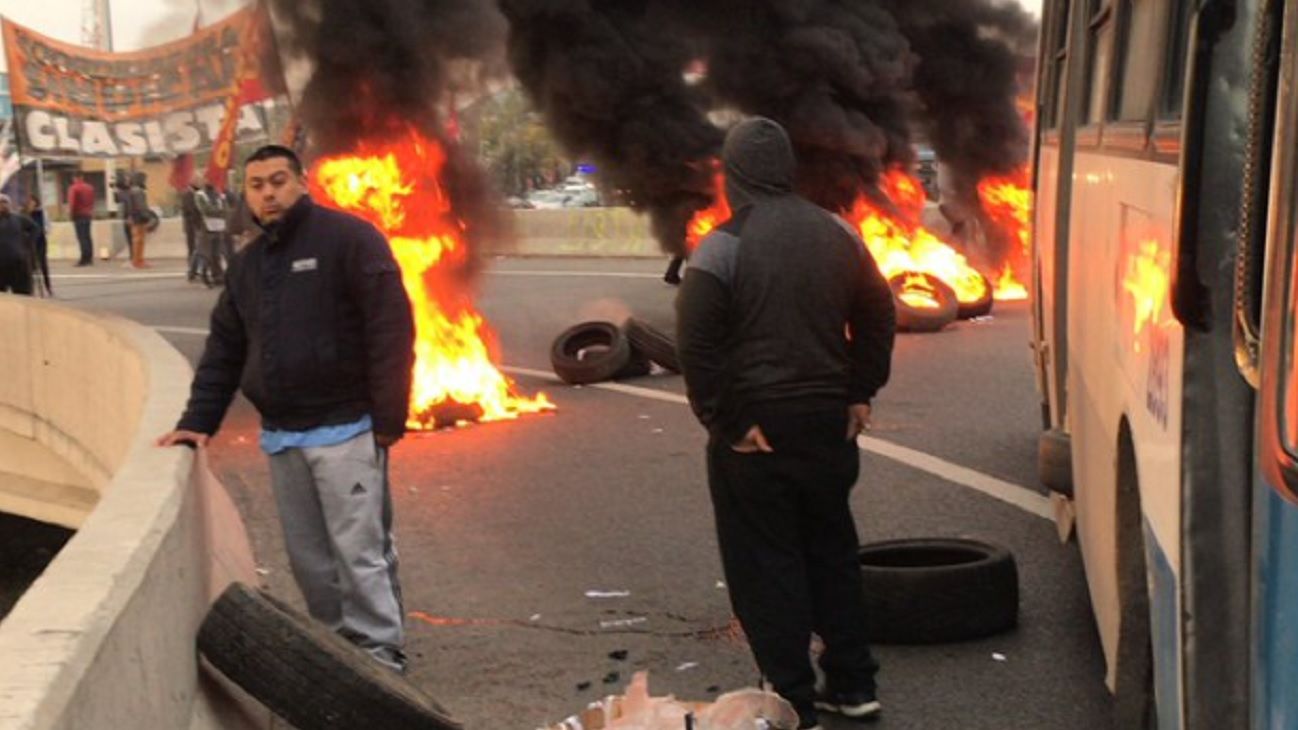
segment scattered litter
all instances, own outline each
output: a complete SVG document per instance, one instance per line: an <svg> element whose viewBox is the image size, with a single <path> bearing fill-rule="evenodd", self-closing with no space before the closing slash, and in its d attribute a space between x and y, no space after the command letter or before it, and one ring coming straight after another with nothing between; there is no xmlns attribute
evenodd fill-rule
<svg viewBox="0 0 1298 730"><path fill-rule="evenodd" d="M647 414L639 414L637 419L644 420L648 420L652 417L651 416Z"/></svg>
<svg viewBox="0 0 1298 730"><path fill-rule="evenodd" d="M262 576L266 576L270 574L270 569L259 567L255 569L256 574Z"/></svg>
<svg viewBox="0 0 1298 730"><path fill-rule="evenodd" d="M612 684L617 683L620 679L620 673L616 671L611 671L605 675L602 681L605 684Z"/></svg>
<svg viewBox="0 0 1298 730"><path fill-rule="evenodd" d="M1003 662L1007 661L1006 655L999 653L992 653L992 659L999 662Z"/></svg>
<svg viewBox="0 0 1298 730"><path fill-rule="evenodd" d="M534 622L538 621L542 618L542 614L536 613L529 617L529 621Z"/></svg>
<svg viewBox="0 0 1298 730"><path fill-rule="evenodd" d="M724 581L717 580L715 588L720 589L726 589L726 585Z"/></svg>
<svg viewBox="0 0 1298 730"><path fill-rule="evenodd" d="M700 665L696 662L691 662L684 662L680 664L676 667L675 671L679 672L683 672L695 668Z"/></svg>
<svg viewBox="0 0 1298 730"><path fill-rule="evenodd" d="M409 493L413 494L417 494L418 492L418 488L413 486L408 488Z"/></svg>
<svg viewBox="0 0 1298 730"><path fill-rule="evenodd" d="M653 434L659 434L664 433L664 429L660 428L655 428L651 430Z"/></svg>
<svg viewBox="0 0 1298 730"><path fill-rule="evenodd" d="M588 598L596 599L609 598L622 598L630 596L630 590L589 590L584 594Z"/></svg>
<svg viewBox="0 0 1298 730"><path fill-rule="evenodd" d="M588 681L584 681L577 684L576 688L578 692L585 691L591 688L592 682Z"/></svg>
<svg viewBox="0 0 1298 730"><path fill-rule="evenodd" d="M622 649L611 651L608 655L609 658L618 661L623 661L627 659L629 655L628 650Z"/></svg>
<svg viewBox="0 0 1298 730"><path fill-rule="evenodd" d="M629 627L648 622L647 617L634 617L626 619L604 620L600 621L600 627L605 629L612 628L620 628Z"/></svg>

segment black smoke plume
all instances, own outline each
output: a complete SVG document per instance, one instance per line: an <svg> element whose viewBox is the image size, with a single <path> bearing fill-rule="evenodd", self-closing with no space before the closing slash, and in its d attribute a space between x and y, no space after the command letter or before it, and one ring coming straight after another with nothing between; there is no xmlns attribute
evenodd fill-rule
<svg viewBox="0 0 1298 730"><path fill-rule="evenodd" d="M695 212L711 201L712 175L709 161L719 150L723 133L707 120L705 100L685 83L682 74L692 55L686 39L665 26L664 6L649 2L598 2L594 0L501 0L500 6L510 23L509 57L513 70L558 141L573 155L594 160L602 179L620 191L634 208L649 212L653 233L669 251L679 252L684 242L686 224Z"/></svg>
<svg viewBox="0 0 1298 730"><path fill-rule="evenodd" d="M873 189L881 172L890 166L910 163L911 158L907 92L915 59L892 17L871 2L789 2L785 0L715 1L712 16L693 30L703 35L708 67L707 85L719 103L779 121L789 133L799 159L798 186L801 193L830 210L845 211L860 194ZM706 17L695 8L682 10L682 17Z"/></svg>
<svg viewBox="0 0 1298 730"><path fill-rule="evenodd" d="M383 141L413 130L440 143L448 152L442 184L458 217L466 223L466 238L471 251L481 237L499 234L499 225L487 184L476 164L448 137L443 116L453 63L464 60L500 65L507 23L489 0L270 0L286 53L309 60L313 68L296 110L310 141L309 153L323 155L349 152L360 140Z"/></svg>

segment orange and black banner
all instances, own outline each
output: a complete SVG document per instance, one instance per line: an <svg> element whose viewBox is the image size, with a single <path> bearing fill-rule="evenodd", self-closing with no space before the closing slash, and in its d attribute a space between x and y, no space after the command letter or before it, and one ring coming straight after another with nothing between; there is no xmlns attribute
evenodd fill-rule
<svg viewBox="0 0 1298 730"><path fill-rule="evenodd" d="M136 52L107 53L63 43L3 19L3 38L8 64L16 126L22 151L30 156L69 157L169 156L209 149L216 144L232 108L239 116L231 122L239 139L265 138L268 133L266 106L286 94L267 12L260 4L240 11L181 40ZM237 97L240 104L230 104L231 96Z"/></svg>

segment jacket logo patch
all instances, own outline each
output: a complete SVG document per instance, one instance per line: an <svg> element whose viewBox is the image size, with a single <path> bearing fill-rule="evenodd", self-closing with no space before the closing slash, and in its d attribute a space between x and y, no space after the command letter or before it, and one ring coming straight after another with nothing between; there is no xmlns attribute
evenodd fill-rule
<svg viewBox="0 0 1298 730"><path fill-rule="evenodd" d="M296 273L300 272L313 271L318 268L318 262L317 258L309 258L305 259L300 259L292 261L292 272Z"/></svg>

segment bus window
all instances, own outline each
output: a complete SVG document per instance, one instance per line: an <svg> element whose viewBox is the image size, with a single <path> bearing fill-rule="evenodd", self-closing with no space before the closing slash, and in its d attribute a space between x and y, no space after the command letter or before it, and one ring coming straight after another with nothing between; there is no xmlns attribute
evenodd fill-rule
<svg viewBox="0 0 1298 730"><path fill-rule="evenodd" d="M1169 42L1167 46L1167 58L1165 80L1160 106L1159 118L1165 120L1177 120L1181 118L1188 64L1188 39L1193 3L1189 0L1173 0L1169 16Z"/></svg>
<svg viewBox="0 0 1298 730"><path fill-rule="evenodd" d="M1050 45L1046 47L1047 58L1051 59L1048 95L1043 101L1044 123L1045 128L1056 129L1063 117L1062 107L1064 96L1063 89L1067 65L1069 16L1071 4L1070 0L1064 0L1058 7L1052 19L1053 26Z"/></svg>
<svg viewBox="0 0 1298 730"><path fill-rule="evenodd" d="M1090 5L1094 10L1090 17L1087 33L1088 62L1084 112L1083 117L1086 123L1098 123L1103 119L1105 98L1110 79L1110 74L1114 36L1114 25L1112 7L1113 0L1091 0Z"/></svg>
<svg viewBox="0 0 1298 730"><path fill-rule="evenodd" d="M1109 118L1115 121L1138 121L1146 119L1155 95L1158 65L1147 61L1151 56L1155 58L1162 41L1158 20L1159 3L1154 0L1121 0L1118 27L1116 71Z"/></svg>

